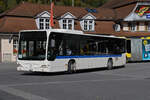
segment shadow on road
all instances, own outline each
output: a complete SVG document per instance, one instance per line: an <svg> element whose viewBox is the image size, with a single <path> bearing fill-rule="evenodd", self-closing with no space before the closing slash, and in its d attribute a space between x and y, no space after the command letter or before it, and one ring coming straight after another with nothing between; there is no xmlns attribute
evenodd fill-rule
<svg viewBox="0 0 150 100"><path fill-rule="evenodd" d="M90 69L78 70L75 72L71 73L65 72L67 71L63 72L26 72L20 75L33 76L52 76L65 75L72 75L76 74L87 73L101 71L110 71L106 69L108 68L93 68L95 69ZM124 68L124 66L119 66L121 67L116 67L111 70L116 70L122 68Z"/></svg>

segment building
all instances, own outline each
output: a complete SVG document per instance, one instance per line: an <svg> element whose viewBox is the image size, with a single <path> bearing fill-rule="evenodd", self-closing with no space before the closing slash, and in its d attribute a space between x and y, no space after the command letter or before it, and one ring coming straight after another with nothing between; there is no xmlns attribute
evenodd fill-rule
<svg viewBox="0 0 150 100"><path fill-rule="evenodd" d="M150 24L149 25L150 18L149 13L150 15L150 8L149 10L150 5L150 1L148 0L110 0L110 1L103 5L102 7L107 8L109 8L115 10L116 15L115 19L115 23L119 25L120 27L120 31L117 32L116 35L130 37L136 37L149 36L150 32L149 34L150 28L149 30ZM140 9L143 7L148 7L147 11L145 13L143 10L143 14L139 15L140 11Z"/></svg>
<svg viewBox="0 0 150 100"><path fill-rule="evenodd" d="M131 41L130 46L130 51L129 51L131 54L132 55L130 59L132 61L141 61L150 60L150 24L150 1L148 0L111 0L101 7L108 8L115 10L117 17L116 15L115 25L114 27L117 32L116 31L115 35L120 36L124 36L128 38Z"/></svg>
<svg viewBox="0 0 150 100"><path fill-rule="evenodd" d="M54 6L54 28L66 29L77 30L81 30L88 34L100 34L109 35L124 36L130 38L134 38L149 37L150 35L150 8L149 10L150 5L150 1L148 0L110 0L105 4L101 7L93 9L89 8L76 7L60 6ZM18 32L21 30L28 30L37 29L41 30L50 28L49 22L50 16L50 5L47 5L35 4L23 2L14 8L7 11L1 14L0 15L0 61L3 62L9 62L16 61L17 46Z"/></svg>

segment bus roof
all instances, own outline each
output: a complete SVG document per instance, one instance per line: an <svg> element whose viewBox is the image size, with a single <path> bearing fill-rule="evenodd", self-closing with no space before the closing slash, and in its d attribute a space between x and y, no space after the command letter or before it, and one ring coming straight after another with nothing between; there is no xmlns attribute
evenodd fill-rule
<svg viewBox="0 0 150 100"><path fill-rule="evenodd" d="M52 32L64 33L71 34L76 34L80 35L91 36L104 37L113 38L126 39L125 37L119 37L111 35L104 35L90 34L84 34L84 32L83 31L75 30L59 29L50 29L46 30L22 30L19 32L25 32L38 31L45 31L49 33Z"/></svg>
<svg viewBox="0 0 150 100"><path fill-rule="evenodd" d="M43 31L52 32L56 32L65 33L63 32L67 33L71 33L69 34L73 33L72 34L74 33L79 34L85 34L81 31L77 30L73 30L61 29L50 29L46 30L22 30L19 32L25 32L38 31Z"/></svg>

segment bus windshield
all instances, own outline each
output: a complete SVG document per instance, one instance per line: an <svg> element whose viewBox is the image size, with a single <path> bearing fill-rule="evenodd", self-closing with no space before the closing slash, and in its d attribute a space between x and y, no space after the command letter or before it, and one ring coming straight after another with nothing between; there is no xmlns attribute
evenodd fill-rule
<svg viewBox="0 0 150 100"><path fill-rule="evenodd" d="M32 32L34 31L30 32L29 31L27 32L21 32L20 35L19 46L18 55L18 59L21 60L43 60L45 59L46 51L46 42L47 38L46 33L45 31L36 31Z"/></svg>

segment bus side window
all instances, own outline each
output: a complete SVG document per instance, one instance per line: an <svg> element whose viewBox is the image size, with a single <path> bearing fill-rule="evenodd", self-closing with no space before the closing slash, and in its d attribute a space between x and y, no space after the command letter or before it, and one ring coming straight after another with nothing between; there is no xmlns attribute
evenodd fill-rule
<svg viewBox="0 0 150 100"><path fill-rule="evenodd" d="M64 44L63 40L62 40L59 47L59 55L62 56L64 52L63 50L64 50L63 46Z"/></svg>
<svg viewBox="0 0 150 100"><path fill-rule="evenodd" d="M116 43L114 46L114 54L119 54L120 52L120 48Z"/></svg>
<svg viewBox="0 0 150 100"><path fill-rule="evenodd" d="M84 44L81 48L80 50L80 54L83 55L89 55L89 45L88 44Z"/></svg>
<svg viewBox="0 0 150 100"><path fill-rule="evenodd" d="M52 37L51 42L51 47L55 47L55 41Z"/></svg>
<svg viewBox="0 0 150 100"><path fill-rule="evenodd" d="M67 55L72 55L72 50L71 49L67 47L66 50Z"/></svg>

